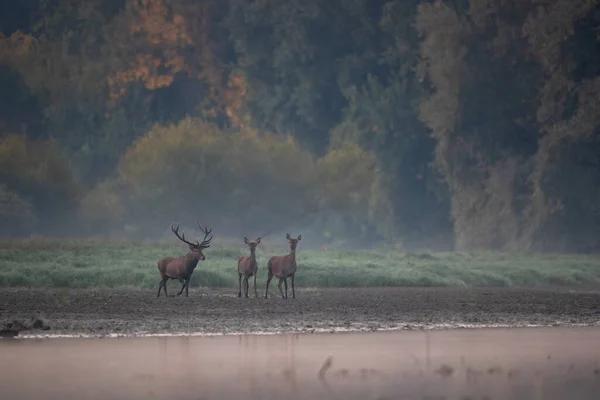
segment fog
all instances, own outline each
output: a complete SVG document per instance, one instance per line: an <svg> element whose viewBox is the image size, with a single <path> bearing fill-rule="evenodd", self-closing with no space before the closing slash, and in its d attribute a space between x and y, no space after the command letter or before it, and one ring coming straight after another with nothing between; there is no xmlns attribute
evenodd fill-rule
<svg viewBox="0 0 600 400"><path fill-rule="evenodd" d="M595 27L596 2L557 0L540 9L535 1L477 2L394 0L258 2L209 0L95 1L87 2L27 2L20 6L7 3L0 8L0 93L0 236L5 237L53 236L155 239L168 236L171 222L179 220L191 230L197 220L214 228L217 237L280 236L289 231L305 233L306 243L351 248L384 244L406 249L595 252L599 249L600 207L599 112L594 100L600 74Z"/></svg>
<svg viewBox="0 0 600 400"><path fill-rule="evenodd" d="M120 398L137 399L174 397L179 399L246 398L250 399L284 397L292 399L374 399L399 397L409 399L438 398L454 399L477 398L506 399L591 399L600 387L598 372L597 328L563 328L559 329L467 330L444 332L398 332L326 334L304 336L294 335L222 337L159 337L98 340L90 339L64 339L23 343L0 342L5 361L0 368L1 394L12 399L54 398L59 399L85 398L90 399ZM22 380L23 374L27 374L30 385L14 384Z"/></svg>

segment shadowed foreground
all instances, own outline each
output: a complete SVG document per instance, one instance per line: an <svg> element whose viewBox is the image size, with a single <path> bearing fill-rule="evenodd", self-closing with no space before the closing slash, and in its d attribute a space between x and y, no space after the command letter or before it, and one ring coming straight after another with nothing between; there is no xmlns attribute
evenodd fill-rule
<svg viewBox="0 0 600 400"><path fill-rule="evenodd" d="M0 340L0 351L3 361L0 365L0 397L10 399L167 399L343 399L483 399L564 400L595 399L600 390L600 328L514 328L509 329L452 330L448 331L353 333L304 335L90 339Z"/></svg>
<svg viewBox="0 0 600 400"><path fill-rule="evenodd" d="M214 334L266 332L313 332L339 330L417 329L462 326L533 326L600 325L600 292L594 291L555 289L461 288L364 288L342 289L308 289L299 287L296 299L281 300L277 291L271 291L269 299L259 298L241 299L237 298L237 289L221 289L191 288L189 297L156 298L155 290L45 289L0 288L0 322L38 318L49 326L50 330L23 331L19 335L76 334L93 335L151 333L191 333Z"/></svg>

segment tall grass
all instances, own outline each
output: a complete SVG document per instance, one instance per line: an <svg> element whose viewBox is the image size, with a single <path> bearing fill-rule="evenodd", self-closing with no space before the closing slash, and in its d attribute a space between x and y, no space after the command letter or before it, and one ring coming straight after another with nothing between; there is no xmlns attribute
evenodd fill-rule
<svg viewBox="0 0 600 400"><path fill-rule="evenodd" d="M600 286L600 257L575 255L512 254L487 252L465 253L414 253L383 249L378 251L334 251L304 250L300 242L297 254L298 269L296 281L299 286L308 287L411 286L476 286L499 287L532 286ZM156 263L161 257L182 255L188 249L176 242L144 242L29 239L25 240L0 242L0 286L49 287L125 287L156 288L159 278ZM249 252L243 242L220 241L205 251L207 260L199 264L192 278L191 286L225 287L237 287L237 258ZM284 246L271 246L261 243L257 250L259 266L258 280L263 287L266 279L266 263L269 257L276 254L285 254L287 250Z"/></svg>

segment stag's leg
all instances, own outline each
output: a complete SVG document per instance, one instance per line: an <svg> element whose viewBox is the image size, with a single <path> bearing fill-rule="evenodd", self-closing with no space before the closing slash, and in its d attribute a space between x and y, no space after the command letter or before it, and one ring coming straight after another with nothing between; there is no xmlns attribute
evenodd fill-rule
<svg viewBox="0 0 600 400"><path fill-rule="evenodd" d="M268 273L268 277L266 285L265 299L268 298L268 293L269 285L273 277L272 271L271 271L269 267Z"/></svg>
<svg viewBox="0 0 600 400"><path fill-rule="evenodd" d="M280 293L283 299L284 298L285 298L282 287L282 285L284 282L284 278L279 278L278 288L279 288Z"/></svg>
<svg viewBox="0 0 600 400"><path fill-rule="evenodd" d="M241 298L241 288L242 274L238 272L238 277L239 283L238 281L239 285L238 298Z"/></svg>
<svg viewBox="0 0 600 400"><path fill-rule="evenodd" d="M180 290L177 294L177 296L181 296L182 293L186 286L185 281L183 278L178 278L178 279L181 284L182 285Z"/></svg>
<svg viewBox="0 0 600 400"><path fill-rule="evenodd" d="M188 297L189 283L191 278L187 278L185 281L185 287L186 293L186 297Z"/></svg>
<svg viewBox="0 0 600 400"><path fill-rule="evenodd" d="M291 285L293 297L295 300L295 274L292 274L290 278L291 278Z"/></svg>
<svg viewBox="0 0 600 400"><path fill-rule="evenodd" d="M257 290L256 281L256 275L257 275L255 272L254 277L254 284L255 294L255 298L258 298Z"/></svg>

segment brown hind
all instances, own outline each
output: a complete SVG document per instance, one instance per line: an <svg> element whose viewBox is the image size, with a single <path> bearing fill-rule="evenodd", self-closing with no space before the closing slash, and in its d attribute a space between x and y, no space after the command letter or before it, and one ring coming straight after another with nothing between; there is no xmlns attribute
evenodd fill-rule
<svg viewBox="0 0 600 400"><path fill-rule="evenodd" d="M159 283L158 294L158 298L163 288L167 298L167 281L170 279L178 279L182 285L180 290L176 296L180 296L185 288L186 294L188 298L189 281L199 261L204 261L205 257L202 250L209 247L212 239L212 235L207 239L212 230L207 227L203 229L198 222L200 229L205 235L202 243L192 243L186 240L184 233L180 236L178 232L179 226L175 227L172 223L171 230L178 239L189 245L189 252L185 255L176 258L168 257L161 259L157 264L161 279Z"/></svg>
<svg viewBox="0 0 600 400"><path fill-rule="evenodd" d="M290 254L283 256L274 256L270 258L267 265L268 275L266 286L265 298L268 298L268 293L269 285L273 277L275 277L279 279L278 287L282 297L288 299L287 292L287 278L291 277L291 282L293 298L295 298L295 275L297 267L296 258L296 249L298 242L302 239L300 234L296 239L292 239L288 232L286 236L290 246ZM282 288L283 282L285 285L285 297Z"/></svg>
<svg viewBox="0 0 600 400"><path fill-rule="evenodd" d="M249 284L248 279L253 276L255 293L255 297L258 298L256 283L256 279L258 267L255 251L257 246L261 242L261 238L259 237L254 241L249 241L245 236L244 241L247 244L251 255L238 257L238 268L239 288L238 297L241 297L242 276L244 280L245 297L248 298Z"/></svg>

